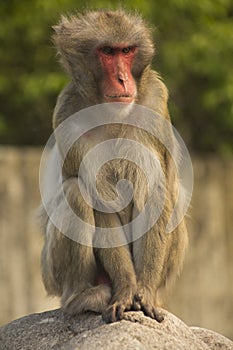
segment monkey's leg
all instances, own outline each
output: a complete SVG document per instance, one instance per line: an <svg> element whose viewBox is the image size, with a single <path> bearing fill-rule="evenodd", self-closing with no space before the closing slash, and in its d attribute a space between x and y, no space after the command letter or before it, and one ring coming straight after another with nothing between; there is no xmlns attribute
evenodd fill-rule
<svg viewBox="0 0 233 350"><path fill-rule="evenodd" d="M60 295L62 298L62 305L65 311L71 314L81 313L88 310L97 312L101 312L107 306L111 296L110 287L106 285L96 286L97 269L92 246L86 246L78 243L78 236L71 230L75 230L75 224L72 223L74 213L84 221L88 223L94 227L94 217L92 208L87 205L80 193L77 179L72 178L64 182L63 188L67 201L75 213L66 210L64 203L65 199L59 193L57 199L58 206L53 209L59 211L55 214L62 218L62 231L72 237L77 238L77 242L67 237L61 232L49 220L46 229L46 239L42 255L42 271L45 287L50 294ZM85 226L81 235L90 234L90 232L85 232Z"/></svg>
<svg viewBox="0 0 233 350"><path fill-rule="evenodd" d="M133 251L134 263L137 279L137 291L134 300L134 309L143 311L145 315L157 320L159 322L163 321L163 317L159 312L157 308L158 305L157 292L164 279L164 265L167 249L169 249L167 245L167 239L163 233L163 223L157 222L155 226L152 228L139 239L133 242Z"/></svg>
<svg viewBox="0 0 233 350"><path fill-rule="evenodd" d="M108 248L100 248L95 251L102 266L109 276L112 286L112 297L109 305L102 314L104 320L109 323L122 319L124 311L130 310L132 307L134 297L136 289L136 277L130 251L128 246L118 246L120 247ZM118 214L107 214L96 212L95 213L96 226L103 227L118 227L120 234L124 235L121 223L117 215Z"/></svg>

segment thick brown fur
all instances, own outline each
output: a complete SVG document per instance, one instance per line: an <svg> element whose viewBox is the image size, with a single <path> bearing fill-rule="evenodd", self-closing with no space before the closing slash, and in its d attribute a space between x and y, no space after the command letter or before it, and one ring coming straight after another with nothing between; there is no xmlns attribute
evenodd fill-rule
<svg viewBox="0 0 233 350"><path fill-rule="evenodd" d="M41 259L43 280L48 294L61 296L62 306L67 313L76 314L87 311L101 312L108 323L122 318L125 310L141 310L147 315L161 322L162 318L157 309L166 295L166 290L181 272L187 241L187 235L184 220L172 233L167 234L165 229L176 200L177 181L171 158L165 147L146 133L126 126L107 127L106 139L115 137L128 138L138 141L154 152L159 158L163 170L166 175L166 198L164 210L156 224L140 238L128 245L111 248L94 248L77 243L64 235L53 225L43 210L43 227L45 234L45 242ZM75 15L68 18L62 17L61 21L55 28L54 41L62 63L72 80L61 93L58 99L53 118L54 129L72 114L84 108L104 102L99 84L102 78L101 68L95 56L96 48L120 44L135 45L138 49L132 69L132 73L137 85L137 95L135 103L149 108L170 120L167 105L168 95L166 87L157 74L149 67L154 54L151 31L139 16L122 10L116 11L98 11ZM114 191L114 187L119 180L125 178L131 180L134 185L134 200L123 212L108 214L94 210L85 202L81 194L77 180L77 175L80 163L87 150L93 144L86 145L87 141L81 139L73 145L66 158L64 165L64 191L68 201L75 213L85 221L95 226L104 227L117 227L121 230L121 225L130 222L144 206L148 195L146 181L141 170L126 160L116 160L103 167L101 176L97 179L102 196L109 199ZM102 283L97 282L99 274L104 274L107 279ZM114 182L106 181L114 175ZM172 130L163 130L169 134ZM56 140L59 148L59 139ZM154 195L156 203L156 190ZM59 202L59 192L57 196Z"/></svg>

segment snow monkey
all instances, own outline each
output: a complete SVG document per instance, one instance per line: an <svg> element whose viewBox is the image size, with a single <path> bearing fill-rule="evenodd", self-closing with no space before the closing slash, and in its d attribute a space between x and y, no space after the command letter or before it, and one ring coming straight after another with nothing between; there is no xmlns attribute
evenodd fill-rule
<svg viewBox="0 0 233 350"><path fill-rule="evenodd" d="M74 142L65 157L62 170L62 189L67 201L75 214L95 228L115 228L124 236L124 226L133 221L143 209L149 194L145 175L143 171L143 158L140 158L141 168L135 163L123 157L110 161L101 168L97 177L97 186L101 195L107 200L114 200L116 195L116 184L123 179L130 180L134 187L132 199L125 209L114 212L105 212L92 207L83 197L79 184L86 179L79 179L79 168L82 160L88 149L104 140L127 138L136 141L149 149L159 160L166 182L164 207L158 219L142 236L128 243L111 247L100 247L89 244L85 245L68 237L54 224L42 206L42 224L45 235L45 241L41 259L43 281L48 294L60 296L64 312L74 315L89 311L100 313L106 322L114 322L122 319L125 311L140 310L146 315L160 322L164 319L158 308L165 302L167 291L181 271L187 243L187 234L184 220L170 233L166 233L166 227L175 204L177 195L177 175L171 155L164 145L146 130L120 123L95 128L87 135ZM157 72L151 69L151 62L155 51L152 38L152 32L140 15L120 9L115 11L108 10L90 11L61 18L60 22L54 28L53 40L57 49L62 65L70 78L70 82L59 95L53 117L54 130L71 115L88 107L103 104L113 105L117 102L125 105L125 113L133 114L133 106L138 105L144 106L170 121L167 104L168 96L167 88L161 80ZM157 203L156 199L159 189L155 178L151 206ZM68 230L70 220L70 212L61 212ZM49 211L57 210L56 204L61 205L58 192L57 197ZM168 136L171 132L171 128L164 128L163 133ZM56 142L59 150L60 141L58 136ZM135 227L132 223L131 228L133 236Z"/></svg>

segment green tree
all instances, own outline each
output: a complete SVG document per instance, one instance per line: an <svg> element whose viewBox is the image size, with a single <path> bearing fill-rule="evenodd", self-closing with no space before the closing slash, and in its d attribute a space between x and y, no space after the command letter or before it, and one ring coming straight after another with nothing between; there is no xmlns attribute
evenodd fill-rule
<svg viewBox="0 0 233 350"><path fill-rule="evenodd" d="M155 23L158 23L161 42L158 58L158 65L163 74L170 89L171 97L171 110L177 126L191 148L198 152L218 152L222 154L232 153L233 149L233 67L232 63L233 57L233 3L229 0L199 0L193 1L171 0L167 2L156 1L152 12L155 17Z"/></svg>
<svg viewBox="0 0 233 350"><path fill-rule="evenodd" d="M231 0L167 0L155 0L143 1L135 0L122 2L125 7L132 9L138 9L151 24L157 28L155 34L157 45L157 55L154 61L154 67L161 73L170 92L170 110L175 125L191 149L197 152L218 152L222 154L233 153L233 68L232 64L233 42L233 5ZM19 1L15 0L1 0L0 5L1 24L0 31L0 58L1 64L0 87L0 143L29 144L44 144L51 131L51 115L58 93L67 82L67 78L60 68L50 39L52 32L51 26L57 22L60 14L82 9L87 5L92 8L115 8L119 5L119 1L89 1L61 0L55 2L44 0Z"/></svg>

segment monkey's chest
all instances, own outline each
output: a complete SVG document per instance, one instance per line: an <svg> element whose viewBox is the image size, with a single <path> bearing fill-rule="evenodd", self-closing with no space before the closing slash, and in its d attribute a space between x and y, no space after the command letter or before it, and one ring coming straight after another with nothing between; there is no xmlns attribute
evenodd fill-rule
<svg viewBox="0 0 233 350"><path fill-rule="evenodd" d="M115 212L125 211L126 208L133 203L138 207L142 208L148 195L148 184L144 172L133 162L123 159L112 160L103 165L96 177L96 193L98 193L98 197L97 201L102 202L103 208Z"/></svg>

